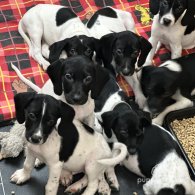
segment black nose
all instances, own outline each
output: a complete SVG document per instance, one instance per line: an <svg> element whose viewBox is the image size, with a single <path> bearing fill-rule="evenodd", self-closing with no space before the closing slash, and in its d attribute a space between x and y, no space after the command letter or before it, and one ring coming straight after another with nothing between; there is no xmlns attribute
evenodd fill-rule
<svg viewBox="0 0 195 195"><path fill-rule="evenodd" d="M122 74L125 76L126 76L130 75L131 71L130 69L126 68L122 70Z"/></svg>
<svg viewBox="0 0 195 195"><path fill-rule="evenodd" d="M136 149L136 148L129 147L128 150L129 154L133 155L134 154L135 154L137 150Z"/></svg>
<svg viewBox="0 0 195 195"><path fill-rule="evenodd" d="M163 21L164 25L168 26L171 22L171 20L167 18L164 18Z"/></svg>
<svg viewBox="0 0 195 195"><path fill-rule="evenodd" d="M79 103L81 100L81 95L80 94L76 94L73 96L73 100L75 103Z"/></svg>
<svg viewBox="0 0 195 195"><path fill-rule="evenodd" d="M42 139L42 137L38 135L34 134L36 135L32 135L31 138L32 142L35 143L40 143L40 142Z"/></svg>

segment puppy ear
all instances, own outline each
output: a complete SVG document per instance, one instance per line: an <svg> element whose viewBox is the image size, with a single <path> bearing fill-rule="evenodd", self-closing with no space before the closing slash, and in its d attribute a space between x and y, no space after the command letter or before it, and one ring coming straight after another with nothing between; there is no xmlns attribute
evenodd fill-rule
<svg viewBox="0 0 195 195"><path fill-rule="evenodd" d="M64 135L66 129L71 127L72 123L73 120L75 116L75 112L73 108L67 104L61 101L60 102L60 113L61 119L60 123L58 127L58 131L59 135L62 135L60 136Z"/></svg>
<svg viewBox="0 0 195 195"><path fill-rule="evenodd" d="M140 67L144 64L149 53L152 48L152 46L150 42L143 37L140 37L141 52L140 57L139 55L138 64L137 62L138 67Z"/></svg>
<svg viewBox="0 0 195 195"><path fill-rule="evenodd" d="M95 77L93 79L91 90L91 95L92 99L96 99L99 95L104 86L109 79L109 75L108 71L104 68L98 65L97 65L93 68L95 68Z"/></svg>
<svg viewBox="0 0 195 195"><path fill-rule="evenodd" d="M149 6L150 12L154 15L156 15L159 11L159 5L160 7L159 3L160 5L160 0L149 0Z"/></svg>
<svg viewBox="0 0 195 195"><path fill-rule="evenodd" d="M62 93L62 74L64 66L63 63L66 60L62 59L60 59L58 60L53 63L47 68L47 72L53 84L54 88L54 93L58 95L61 95Z"/></svg>
<svg viewBox="0 0 195 195"><path fill-rule="evenodd" d="M100 55L97 54L101 53L100 48L100 40L95 38L91 37L93 44L94 49L96 53L95 60L97 64L101 65L102 63L102 61Z"/></svg>
<svg viewBox="0 0 195 195"><path fill-rule="evenodd" d="M108 34L104 36L100 39L100 52L98 54L98 58L103 60L104 66L109 69L111 69L111 72L115 72L113 68L113 67L110 66L112 61L113 55L113 46L117 38L117 34L115 33L112 33Z"/></svg>
<svg viewBox="0 0 195 195"><path fill-rule="evenodd" d="M186 33L188 33L195 29L195 17L194 19L195 11L195 0L188 0L187 3L188 3L188 7L186 11L184 16L183 17L181 21L181 23L183 26L187 26Z"/></svg>
<svg viewBox="0 0 195 195"><path fill-rule="evenodd" d="M138 110L138 112L137 112L140 118L142 127L146 127L151 125L152 122L151 117L149 112L143 111L142 110Z"/></svg>
<svg viewBox="0 0 195 195"><path fill-rule="evenodd" d="M59 59L62 52L62 50L63 50L67 43L67 39L64 40L60 41L59 41L52 44L49 48L50 52L49 55L49 62L52 63Z"/></svg>
<svg viewBox="0 0 195 195"><path fill-rule="evenodd" d="M26 92L24 93L20 93L15 95L14 98L15 105L16 117L17 121L21 124L25 121L25 114L24 110L28 104L32 101L36 93L34 92Z"/></svg>
<svg viewBox="0 0 195 195"><path fill-rule="evenodd" d="M106 112L101 115L102 119L103 127L104 127L104 131L107 137L110 138L112 137L112 129L115 124L116 120L118 114L117 113L113 111L108 111L110 112Z"/></svg>

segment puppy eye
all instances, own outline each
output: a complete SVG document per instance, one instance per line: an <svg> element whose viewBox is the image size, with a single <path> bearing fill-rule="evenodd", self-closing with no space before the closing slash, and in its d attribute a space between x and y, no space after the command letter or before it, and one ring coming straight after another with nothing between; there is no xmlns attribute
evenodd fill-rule
<svg viewBox="0 0 195 195"><path fill-rule="evenodd" d="M29 113L28 116L28 118L34 121L36 120L36 115L33 113Z"/></svg>
<svg viewBox="0 0 195 195"><path fill-rule="evenodd" d="M118 55L122 55L122 50L121 49L117 49L116 52Z"/></svg>
<svg viewBox="0 0 195 195"><path fill-rule="evenodd" d="M70 81L73 81L72 75L68 73L66 75L65 73L65 78Z"/></svg>
<svg viewBox="0 0 195 195"><path fill-rule="evenodd" d="M91 76L87 76L84 80L85 85L86 84L88 84L92 81L92 77Z"/></svg>
<svg viewBox="0 0 195 195"><path fill-rule="evenodd" d="M54 120L49 120L47 123L48 126L53 126L54 124Z"/></svg>
<svg viewBox="0 0 195 195"><path fill-rule="evenodd" d="M164 6L168 6L168 2L167 1L163 1L162 4Z"/></svg>
<svg viewBox="0 0 195 195"><path fill-rule="evenodd" d="M70 51L71 56L72 55L76 55L76 50L72 48Z"/></svg>
<svg viewBox="0 0 195 195"><path fill-rule="evenodd" d="M92 50L88 48L85 52L85 56L86 54L87 56L91 54L92 52Z"/></svg>
<svg viewBox="0 0 195 195"><path fill-rule="evenodd" d="M121 130L120 133L123 137L128 137L128 132L124 130Z"/></svg>

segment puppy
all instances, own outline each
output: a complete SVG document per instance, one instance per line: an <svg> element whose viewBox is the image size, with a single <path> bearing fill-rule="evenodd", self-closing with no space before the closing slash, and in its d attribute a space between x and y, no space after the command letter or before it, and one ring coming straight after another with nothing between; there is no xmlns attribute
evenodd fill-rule
<svg viewBox="0 0 195 195"><path fill-rule="evenodd" d="M113 33L103 36L100 40L100 51L98 54L99 59L102 59L104 66L111 71L114 75L121 74L123 75L126 80L131 86L135 94L136 101L140 107L140 109L144 107L143 103L145 98L141 93L141 88L137 79L136 70L141 67L144 63L148 54L152 47L150 43L143 37L139 36L132 32L128 31L123 31L125 32Z"/></svg>
<svg viewBox="0 0 195 195"><path fill-rule="evenodd" d="M16 67L13 64L12 67L16 72L20 79L35 91L39 93L47 94L52 96L62 101L67 103L74 108L76 113L75 118L79 120L84 122L93 128L94 126L94 100L99 94L104 85L108 79L108 74L106 70L99 66L95 66L91 60L86 57L82 56L71 57L66 59L62 59L58 60L48 67L47 72L50 78L44 85L41 89L24 77Z"/></svg>
<svg viewBox="0 0 195 195"><path fill-rule="evenodd" d="M119 32L127 30L134 32L135 32L135 23L132 16L129 12L112 8L113 7L105 7L96 11L93 15L89 20L86 25L91 35L96 38L99 39L103 36L107 34L109 34L113 32Z"/></svg>
<svg viewBox="0 0 195 195"><path fill-rule="evenodd" d="M195 69L194 65L195 61L195 54L193 53L173 60L169 60L165 62L158 67L152 66L144 66L139 75L140 79L141 85L143 92L147 99L147 103L145 109L152 113L154 115L158 114L158 116L152 120L157 124L162 125L164 118L169 112L193 106L193 102L190 99L191 95L195 95L195 77L194 79Z"/></svg>
<svg viewBox="0 0 195 195"><path fill-rule="evenodd" d="M25 137L27 141L26 158L23 168L15 172L11 177L11 181L17 184L21 184L29 179L35 162L36 157L41 159L49 166L49 176L47 184L45 188L45 195L56 195L59 183L59 179L62 171L69 172L85 172L88 179L88 186L82 195L94 195L98 186L98 180L99 178L109 166L113 166L119 163L126 157L127 151L126 147L124 145L119 143L114 145L113 149L119 151L119 153L116 157L112 157L112 153L108 145L101 134L97 133L91 128L74 119L75 112L70 106L48 95L38 94L37 94L31 92L18 94L14 97L16 112L16 117L19 123L25 123L26 128ZM57 125L57 131L55 125Z"/></svg>
<svg viewBox="0 0 195 195"><path fill-rule="evenodd" d="M92 37L89 37L85 35L79 35L75 36L72 36L74 37L63 39L65 40L58 41L52 44L49 48L50 51L49 56L49 62L52 63L59 59L60 58L64 58L64 59L68 57L80 55L83 55L87 57L97 63L98 63L97 59L96 58L96 54L99 48L99 40Z"/></svg>
<svg viewBox="0 0 195 195"><path fill-rule="evenodd" d="M29 55L33 57L45 70L50 64L44 57L48 59L49 55L49 46L58 41L65 40L63 39L70 38L66 41L71 45L75 46L74 42L76 42L76 48L70 48L68 54L71 53L71 56L75 54L80 47L83 47L82 42L78 35L83 35L90 36L86 28L82 22L72 10L59 5L39 4L32 8L26 13L24 15L20 21L18 27L19 32L24 39L27 43L29 47ZM54 60L53 54L53 50L51 47L51 59ZM86 53L83 49L81 53Z"/></svg>
<svg viewBox="0 0 195 195"><path fill-rule="evenodd" d="M178 144L173 136L166 130L159 126L155 125L151 125L144 128L144 132L142 141L137 147L137 153L133 155L129 154L129 155L123 162L124 166L136 174L142 177L146 177L147 182L143 186L143 188L145 195L195 195L195 183L190 177L188 169L186 164L182 158L180 154L181 152L179 148Z"/></svg>
<svg viewBox="0 0 195 195"><path fill-rule="evenodd" d="M193 0L150 0L149 3L151 12L154 16L151 31L151 36L149 40L153 47L148 56L145 64L152 64L152 60L156 51L160 48L160 44L164 44L171 52L171 58L174 59L180 57L182 53L182 49L189 49L195 47L195 21L194 17L195 11L194 12L195 1ZM158 42L159 44L157 48Z"/></svg>
<svg viewBox="0 0 195 195"><path fill-rule="evenodd" d="M96 117L100 122L103 127L103 134L108 143L120 142L124 143L127 147L129 154L133 154L136 153L136 149L138 144L142 141L143 135L143 128L148 125L150 125L150 121L151 121L149 113L144 112L138 109L138 106L133 102L128 100L128 98L122 90L118 85L114 77L110 73L110 77L108 81L105 85L103 89L98 97L95 101L95 113Z"/></svg>

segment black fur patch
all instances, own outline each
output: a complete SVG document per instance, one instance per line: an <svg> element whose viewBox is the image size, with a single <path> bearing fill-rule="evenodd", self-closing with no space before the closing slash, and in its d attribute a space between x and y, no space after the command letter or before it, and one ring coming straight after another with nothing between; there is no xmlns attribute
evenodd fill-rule
<svg viewBox="0 0 195 195"><path fill-rule="evenodd" d="M100 15L112 18L117 18L117 14L116 13L112 8L107 7L102 9L101 9L96 12L95 13L91 18L87 24L87 27L90 28L93 26L97 19L99 15Z"/></svg>
<svg viewBox="0 0 195 195"><path fill-rule="evenodd" d="M82 123L84 127L87 131L88 132L91 134L94 134L94 130L90 127L84 123Z"/></svg>
<svg viewBox="0 0 195 195"><path fill-rule="evenodd" d="M180 185L176 185L174 188L174 190L170 188L164 188L159 191L157 195L185 195L186 190L185 190L184 186L179 184Z"/></svg>
<svg viewBox="0 0 195 195"><path fill-rule="evenodd" d="M56 14L56 25L59 26L63 24L69 20L77 17L77 16L71 9L67 8L61 8L61 10L60 8Z"/></svg>

